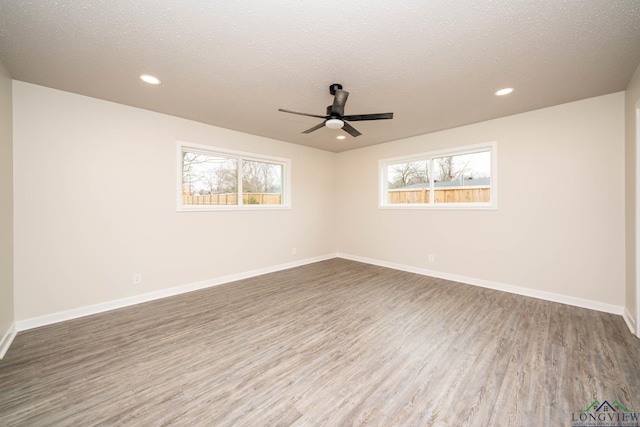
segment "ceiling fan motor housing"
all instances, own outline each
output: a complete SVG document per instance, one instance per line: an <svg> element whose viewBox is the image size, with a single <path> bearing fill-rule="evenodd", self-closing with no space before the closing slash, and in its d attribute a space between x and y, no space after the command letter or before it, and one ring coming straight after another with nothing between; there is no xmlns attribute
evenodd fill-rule
<svg viewBox="0 0 640 427"><path fill-rule="evenodd" d="M331 95L335 95L336 90L342 90L343 86L340 84L334 83L336 84L332 84L329 89L330 89L330 93Z"/></svg>

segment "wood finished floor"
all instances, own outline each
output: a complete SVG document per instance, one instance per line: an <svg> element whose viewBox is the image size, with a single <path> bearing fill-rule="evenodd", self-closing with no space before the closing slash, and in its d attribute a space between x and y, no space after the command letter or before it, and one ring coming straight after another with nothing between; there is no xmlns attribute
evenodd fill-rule
<svg viewBox="0 0 640 427"><path fill-rule="evenodd" d="M640 341L629 332L622 317L340 259L331 260L19 333L0 366L0 426L184 425L189 426L339 426L362 425L399 426L571 426L571 413L587 407L594 400L618 401L640 412Z"/></svg>

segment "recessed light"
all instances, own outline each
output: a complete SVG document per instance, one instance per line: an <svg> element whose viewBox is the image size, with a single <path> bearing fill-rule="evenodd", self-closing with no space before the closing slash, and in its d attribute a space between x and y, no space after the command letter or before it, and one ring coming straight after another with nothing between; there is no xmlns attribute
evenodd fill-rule
<svg viewBox="0 0 640 427"><path fill-rule="evenodd" d="M498 96L502 96L507 95L513 92L514 89L512 88L504 88L495 92L495 95Z"/></svg>
<svg viewBox="0 0 640 427"><path fill-rule="evenodd" d="M145 82L150 84L157 85L161 83L161 81L156 77L151 75L145 74L143 74L138 77Z"/></svg>
<svg viewBox="0 0 640 427"><path fill-rule="evenodd" d="M340 135L336 137L337 139L342 140L346 138L344 135Z"/></svg>

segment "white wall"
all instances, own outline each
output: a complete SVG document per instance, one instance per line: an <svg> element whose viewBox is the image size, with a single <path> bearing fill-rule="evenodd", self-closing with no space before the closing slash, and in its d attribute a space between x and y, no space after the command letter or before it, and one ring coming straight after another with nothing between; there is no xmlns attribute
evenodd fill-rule
<svg viewBox="0 0 640 427"><path fill-rule="evenodd" d="M637 209L638 197L637 193L638 167L637 151L638 135L636 111L640 106L640 67L638 67L625 92L625 151L626 192L625 196L626 202L626 281L625 314L638 328L640 320L638 317L636 288L638 279L637 274L638 263L637 240Z"/></svg>
<svg viewBox="0 0 640 427"><path fill-rule="evenodd" d="M14 322L13 265L13 160L12 147L13 143L12 128L12 81L4 66L0 62L0 353L2 349L2 339L9 330Z"/></svg>
<svg viewBox="0 0 640 427"><path fill-rule="evenodd" d="M344 254L524 288L622 307L625 299L624 160L624 93L621 92L467 126L342 153L338 156L337 185L338 251ZM378 160L391 157L497 140L498 146L498 211L446 210L389 210L377 208ZM435 254L435 263L428 263L428 254Z"/></svg>
<svg viewBox="0 0 640 427"><path fill-rule="evenodd" d="M334 184L335 154L283 142L248 135L174 117L20 82L14 80L15 280L15 316L18 321L169 288L305 259L335 253ZM176 140L223 147L292 159L292 210L176 213ZM143 284L135 286L131 284L133 273L143 274ZM297 255L291 256L291 247L297 247Z"/></svg>
<svg viewBox="0 0 640 427"><path fill-rule="evenodd" d="M195 122L16 81L13 85L14 118L15 320L21 320L337 252L577 298L620 307L625 304L624 93L618 93L357 150L336 154L209 126ZM498 142L499 209L495 211L381 210L377 208L378 159L494 140ZM292 210L177 213L175 207L176 139L293 159L293 206ZM143 273L143 285L131 285L133 273ZM435 254L436 263L428 263L427 254Z"/></svg>

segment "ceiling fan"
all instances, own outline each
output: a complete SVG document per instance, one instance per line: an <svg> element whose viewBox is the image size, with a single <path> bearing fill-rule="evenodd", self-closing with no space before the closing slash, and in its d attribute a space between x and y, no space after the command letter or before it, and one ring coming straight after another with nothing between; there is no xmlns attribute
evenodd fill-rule
<svg viewBox="0 0 640 427"><path fill-rule="evenodd" d="M354 137L362 135L346 121L361 121L374 120L393 119L393 113L366 114L358 115L344 115L344 109L349 93L349 92L342 90L342 85L336 83L329 86L330 94L334 96L333 104L327 107L325 116L316 115L288 110L280 108L279 111L287 113L319 118L325 121L311 128L306 130L302 133L308 134L325 126L335 130L341 128Z"/></svg>

